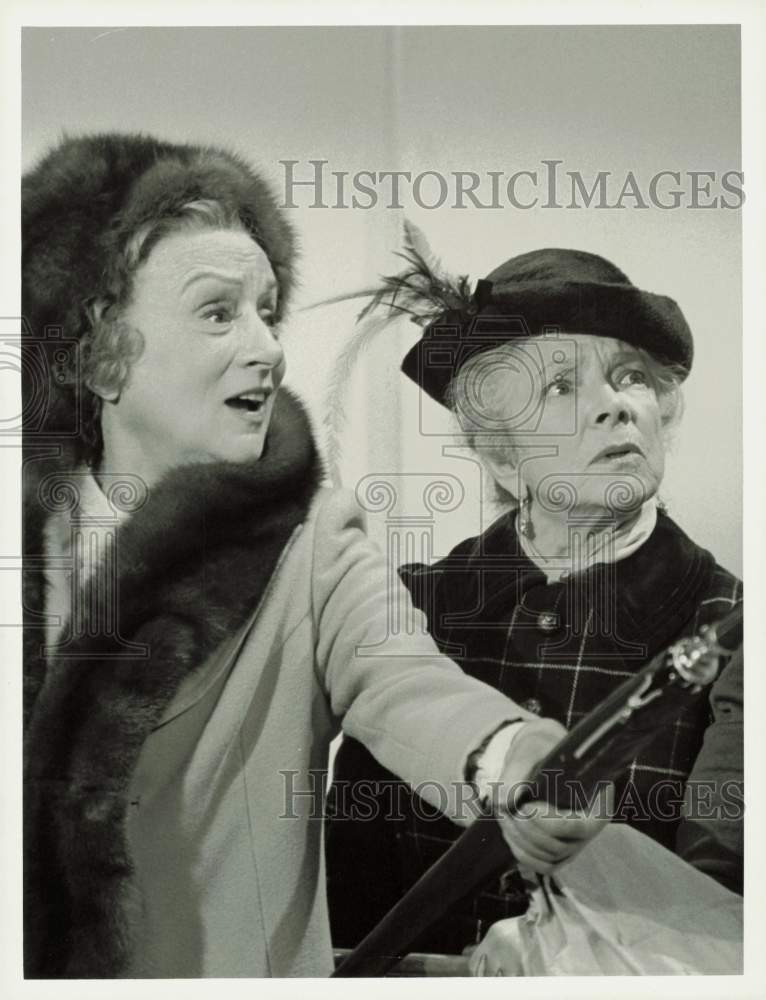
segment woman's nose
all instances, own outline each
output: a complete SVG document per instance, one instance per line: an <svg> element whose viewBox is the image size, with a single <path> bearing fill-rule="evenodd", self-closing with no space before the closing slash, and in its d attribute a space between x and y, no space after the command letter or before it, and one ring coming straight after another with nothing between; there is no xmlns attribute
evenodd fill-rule
<svg viewBox="0 0 766 1000"><path fill-rule="evenodd" d="M633 419L633 411L629 401L624 393L605 383L592 409L594 417L594 422L599 425L615 425L623 423L630 423Z"/></svg>
<svg viewBox="0 0 766 1000"><path fill-rule="evenodd" d="M263 365L274 369L282 363L284 355L283 350L275 335L272 327L264 321L256 310L244 316L243 352L246 365Z"/></svg>

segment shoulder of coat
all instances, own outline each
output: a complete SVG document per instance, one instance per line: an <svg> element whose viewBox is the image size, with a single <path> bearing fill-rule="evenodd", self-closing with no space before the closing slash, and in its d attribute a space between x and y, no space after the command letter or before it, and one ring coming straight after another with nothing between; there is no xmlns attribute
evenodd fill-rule
<svg viewBox="0 0 766 1000"><path fill-rule="evenodd" d="M354 491L345 488L327 487L323 486L319 488L313 500L309 514L309 519L317 525L326 526L334 525L341 527L349 523L353 523L363 527L366 520L365 512L360 505Z"/></svg>

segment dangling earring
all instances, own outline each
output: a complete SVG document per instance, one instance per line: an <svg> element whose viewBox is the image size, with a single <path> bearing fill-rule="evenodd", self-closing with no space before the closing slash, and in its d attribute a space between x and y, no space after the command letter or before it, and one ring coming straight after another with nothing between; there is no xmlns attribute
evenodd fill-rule
<svg viewBox="0 0 766 1000"><path fill-rule="evenodd" d="M656 507L659 512L666 513L667 511L667 505L660 497L656 497Z"/></svg>
<svg viewBox="0 0 766 1000"><path fill-rule="evenodd" d="M531 509L531 493L528 488L525 498L521 502L519 513L519 531L525 538L532 539L535 537L534 527L531 518L530 507Z"/></svg>

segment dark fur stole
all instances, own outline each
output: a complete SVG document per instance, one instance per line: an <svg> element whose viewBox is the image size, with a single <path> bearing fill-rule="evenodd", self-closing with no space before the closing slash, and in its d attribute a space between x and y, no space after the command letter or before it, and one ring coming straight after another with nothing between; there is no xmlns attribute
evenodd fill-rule
<svg viewBox="0 0 766 1000"><path fill-rule="evenodd" d="M306 415L295 399L282 389L278 397L264 455L257 463L190 465L173 471L148 492L145 503L117 529L115 548L119 635L88 634L88 624L66 648L66 656L44 662L39 614L44 607L43 533L52 506L39 472L25 497L25 973L27 977L119 977L130 958L131 865L125 831L127 793L139 752L184 678L204 663L222 641L238 630L256 607L290 535L304 519L321 479L321 468ZM149 655L125 656L125 642L144 644ZM87 582L78 598L87 599Z"/></svg>

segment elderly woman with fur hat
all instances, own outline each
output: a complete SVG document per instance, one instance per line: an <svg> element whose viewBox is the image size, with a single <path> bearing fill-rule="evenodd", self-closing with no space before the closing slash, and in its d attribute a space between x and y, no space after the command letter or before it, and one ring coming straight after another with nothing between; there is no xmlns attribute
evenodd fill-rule
<svg viewBox="0 0 766 1000"><path fill-rule="evenodd" d="M692 335L674 300L636 288L621 270L600 256L575 250L543 249L509 259L470 291L466 277L454 280L436 270L416 228L408 227L407 271L384 280L362 315L383 307L392 316L408 313L426 329L401 366L405 374L433 399L453 410L460 432L484 465L506 510L483 534L463 541L434 565L410 564L399 570L416 606L427 615L430 634L468 673L503 692L530 711L552 717L570 729L626 679L672 643L725 616L741 599L741 584L668 516L658 498L664 472L667 437L680 413L680 387L692 365ZM455 838L449 824L424 808L409 791L397 798L391 790L396 780L353 739L345 738L334 763L338 792L331 792L328 843L329 893L334 942L342 946L354 945ZM686 782L712 718L706 701L685 710L637 757L615 788L615 815L673 850L676 844ZM419 943L423 949L451 952L476 942L491 922L523 912L528 896L519 877L505 877L469 895ZM695 842L709 872L720 872L725 885L741 885L741 820L732 819L717 848L698 828L684 827L682 846ZM348 805L359 787L372 802L377 797L401 804L395 816L369 807L374 819L353 822ZM717 763L716 777L737 772L741 788L741 748L716 739L715 746L728 746L734 757Z"/></svg>
<svg viewBox="0 0 766 1000"><path fill-rule="evenodd" d="M293 232L262 179L241 159L221 149L165 143L147 136L107 134L65 139L23 181L25 645L25 973L30 978L159 977L324 975L332 966L321 853L322 782L330 740L340 725L388 768L415 785L426 780L453 816L494 735L515 722L514 750L493 772L508 782L517 781L560 736L560 725L533 716L439 655L431 640L385 636L386 601L409 601L404 588L389 592L387 571L350 496L321 487L322 471L306 413L281 385L285 364L278 332L293 282ZM542 868L567 855L604 825L587 817L554 817L535 822L503 821L506 838ZM376 642L385 656L363 655Z"/></svg>

